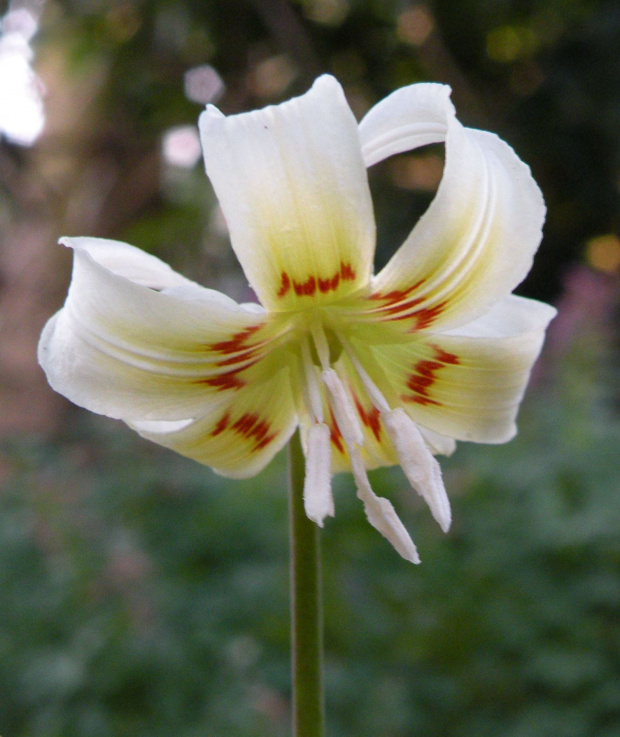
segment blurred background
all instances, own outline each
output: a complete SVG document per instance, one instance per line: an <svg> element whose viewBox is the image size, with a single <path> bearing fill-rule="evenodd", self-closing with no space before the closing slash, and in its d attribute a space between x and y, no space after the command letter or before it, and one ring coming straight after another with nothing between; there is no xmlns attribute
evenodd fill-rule
<svg viewBox="0 0 620 737"><path fill-rule="evenodd" d="M120 238L157 254L186 275L242 299L248 294L202 165L195 121L207 101L232 114L304 93L318 74L329 71L339 79L357 116L398 86L428 80L450 84L461 121L499 133L530 164L550 210L536 265L519 293L555 303L559 311L521 411L519 436L505 447L462 446L443 466L456 520L448 537L441 533L397 469L373 473L375 490L393 499L422 554L422 566L407 565L366 522L349 477L336 479L337 516L324 530L328 734L332 737L618 737L620 733L620 466L620 387L618 313L620 242L617 235L620 176L620 7L616 1L583 0L14 0L0 4L0 622L0 733L6 737L283 737L289 734L289 657L285 459L280 457L254 481L229 482L133 435L123 425L83 412L50 391L35 360L36 342L45 320L62 305L70 274L70 254L55 243L62 234ZM377 266L384 263L431 200L443 170L442 147L430 147L374 166L370 175L378 223Z"/></svg>

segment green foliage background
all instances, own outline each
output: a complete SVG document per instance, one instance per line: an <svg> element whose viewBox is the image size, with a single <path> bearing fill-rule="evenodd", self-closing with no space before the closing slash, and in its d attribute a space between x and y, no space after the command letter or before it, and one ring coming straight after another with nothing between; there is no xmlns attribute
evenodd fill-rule
<svg viewBox="0 0 620 737"><path fill-rule="evenodd" d="M587 371L574 356L556 377L535 388L522 411L519 438L504 447L463 447L444 467L456 523L445 538L396 469L374 473L376 490L394 499L421 551L423 563L415 568L403 561L365 521L349 477L337 477L337 514L323 533L329 734L338 737L480 736L527 737L616 737L620 720L620 577L618 449L620 422L606 410L598 372ZM151 446L108 421L85 417L56 443L18 443L7 448L18 470L2 498L0 518L0 721L4 734L20 737L87 737L193 735L252 737L288 734L289 663L287 577L287 513L283 456L256 479L232 484L193 463Z"/></svg>
<svg viewBox="0 0 620 737"><path fill-rule="evenodd" d="M464 446L442 466L453 503L454 529L444 537L396 469L374 473L375 490L393 499L421 552L422 566L406 565L366 522L349 477L336 481L337 517L326 524L324 544L328 734L334 737L613 737L620 735L620 568L618 368L614 332L586 319L553 344L522 409L519 437L503 447ZM287 517L283 456L256 479L231 483L209 471L147 444L116 423L65 408L65 419L52 436L7 438L1 446L10 470L0 496L0 733L5 737L278 737L289 734L289 673ZM581 259L586 241L617 226L620 14L616 3L590 0L440 0L428 5L441 45L407 45L397 29L400 16L420 3L390 1L162 0L150 2L49 1L39 40L41 52L60 49L74 79L105 68L79 150L80 160L117 166L132 188L111 193L91 233L119 237L153 251L209 284L221 283L234 268L225 240L212 232L213 197L202 171L167 171L145 195L131 179L134 165L159 152L161 134L172 125L195 123L200 108L183 95L183 73L207 62L223 76L227 91L219 104L227 113L263 105L302 91L321 70L337 73L348 92L372 103L398 86L429 78L452 83L461 120L499 132L530 163L550 205L545 241L524 292L543 299L558 297L567 266ZM379 262L384 261L433 195L398 188L388 167L378 167L371 177L379 224ZM251 82L259 61L286 54L298 70L289 85L270 98Z"/></svg>

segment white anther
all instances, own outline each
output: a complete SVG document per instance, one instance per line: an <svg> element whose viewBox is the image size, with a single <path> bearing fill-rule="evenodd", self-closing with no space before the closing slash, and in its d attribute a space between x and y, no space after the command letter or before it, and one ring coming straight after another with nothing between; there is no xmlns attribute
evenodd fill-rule
<svg viewBox="0 0 620 737"><path fill-rule="evenodd" d="M334 505L331 486L331 460L330 429L326 424L318 423L311 426L307 436L306 459L306 466L303 496L306 515L321 527L326 516L334 516Z"/></svg>
<svg viewBox="0 0 620 737"><path fill-rule="evenodd" d="M358 496L363 503L368 520L393 546L403 558L418 565L420 560L415 546L409 534L396 513L392 505L387 499L376 496L371 488L361 456L357 449L349 449L349 453L353 475L356 483Z"/></svg>
<svg viewBox="0 0 620 737"><path fill-rule="evenodd" d="M449 530L451 522L451 513L450 504L442 478L440 466L428 448L421 433L415 424L401 408L380 413L381 418L395 449L401 466L407 478L416 492L424 498L434 517L444 532Z"/></svg>
<svg viewBox="0 0 620 737"><path fill-rule="evenodd" d="M353 403L344 385L335 370L328 368L322 372L322 379L328 389L332 399L331 407L332 406L338 427L349 449L356 445L361 446L364 442L364 435Z"/></svg>

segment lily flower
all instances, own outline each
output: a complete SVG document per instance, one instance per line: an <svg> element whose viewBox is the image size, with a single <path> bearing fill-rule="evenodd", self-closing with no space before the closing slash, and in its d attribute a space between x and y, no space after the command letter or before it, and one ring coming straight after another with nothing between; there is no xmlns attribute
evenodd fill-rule
<svg viewBox="0 0 620 737"><path fill-rule="evenodd" d="M366 470L398 463L445 532L451 524L450 507L435 454L453 452L456 440L501 444L513 437L518 407L554 308L510 293L528 273L540 239L546 207L528 168L508 145L491 133L465 128L456 120L448 86L420 83L398 90L371 109L358 126L336 79L323 75L305 95L261 110L227 117L210 104L199 120L206 169L227 221L233 248L261 304L242 304L184 278L155 257L124 243L92 238L64 238L61 242L74 250L73 275L65 306L45 325L38 356L52 387L82 407L124 421L141 435L234 479L258 474L300 426L306 461L304 500L306 515L320 525L334 512L331 484L333 472L351 470L368 519L407 561L419 562L416 548L390 502L373 493ZM366 168L387 157L436 142L445 142L445 167L435 200L385 267L374 276L375 224Z"/></svg>

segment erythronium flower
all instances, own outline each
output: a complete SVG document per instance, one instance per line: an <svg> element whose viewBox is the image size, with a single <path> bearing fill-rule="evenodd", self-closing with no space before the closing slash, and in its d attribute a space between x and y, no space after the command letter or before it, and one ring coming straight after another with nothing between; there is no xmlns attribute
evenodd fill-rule
<svg viewBox="0 0 620 737"><path fill-rule="evenodd" d="M300 425L306 458L304 501L307 515L319 525L334 512L330 478L335 471L351 469L369 520L406 559L419 563L416 548L389 501L372 493L366 469L399 464L444 531L450 526L450 507L434 453L451 453L457 440L502 444L515 434L515 415L554 308L510 294L527 273L540 240L545 211L542 196L529 171L509 146L492 134L466 128L457 121L446 85L418 84L398 90L374 107L358 126L337 81L325 75L304 96L259 111L226 117L209 105L199 121L207 170L227 220L233 247L261 304L241 304L185 279L156 258L124 243L90 238L66 238L61 241L75 250L73 277L65 306L46 324L38 356L52 386L80 406L122 420L145 437L237 479L260 472ZM445 142L445 172L434 201L390 262L374 277L375 225L366 168L389 156L435 142Z"/></svg>

